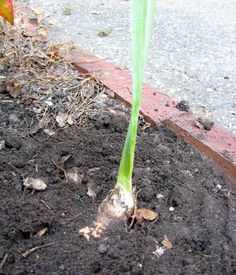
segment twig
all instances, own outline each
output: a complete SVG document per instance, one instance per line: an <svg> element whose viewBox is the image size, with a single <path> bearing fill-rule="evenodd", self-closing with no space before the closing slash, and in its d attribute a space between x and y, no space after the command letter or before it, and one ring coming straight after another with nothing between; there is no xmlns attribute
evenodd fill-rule
<svg viewBox="0 0 236 275"><path fill-rule="evenodd" d="M22 254L23 257L27 257L28 256L32 253L39 249L47 247L56 244L53 242L51 243L39 246L34 247L30 249L23 253Z"/></svg>
<svg viewBox="0 0 236 275"><path fill-rule="evenodd" d="M47 209L51 210L52 209L46 202L41 199L40 198L40 202L44 205L45 205Z"/></svg>
<svg viewBox="0 0 236 275"><path fill-rule="evenodd" d="M130 225L129 224L128 228L131 229L133 225L136 218L137 210L137 198L138 194L141 190L140 189L137 193L136 191L136 187L134 185L133 190L134 195L135 193L134 206L134 212L132 216L131 215L132 219Z"/></svg>
<svg viewBox="0 0 236 275"><path fill-rule="evenodd" d="M0 272L3 267L7 259L8 255L9 254L5 254L5 255L2 261L1 260L0 268Z"/></svg>

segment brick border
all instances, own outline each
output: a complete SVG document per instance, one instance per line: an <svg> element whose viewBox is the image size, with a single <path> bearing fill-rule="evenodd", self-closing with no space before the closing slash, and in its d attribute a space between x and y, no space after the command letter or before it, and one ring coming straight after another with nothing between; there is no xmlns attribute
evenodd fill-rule
<svg viewBox="0 0 236 275"><path fill-rule="evenodd" d="M151 86L145 84L143 88L143 94L141 108L141 113L147 121L153 124L161 122L165 123L169 128L186 141L191 144L204 154L215 161L218 166L224 169L226 173L232 180L231 189L236 192L236 138L223 128L218 125L214 125L210 131L206 131L195 126L195 122L198 118L191 113L181 112L175 107L176 103L173 99L159 92ZM93 75L106 87L114 92L116 98L124 102L130 107L132 98L131 91L132 79L130 74L113 64L105 61L91 54L83 53L79 51L72 51L64 57L71 62L80 73ZM39 29L37 17L32 10L24 5L18 3L16 7L16 11L24 15L23 25L24 31L33 36L39 34Z"/></svg>

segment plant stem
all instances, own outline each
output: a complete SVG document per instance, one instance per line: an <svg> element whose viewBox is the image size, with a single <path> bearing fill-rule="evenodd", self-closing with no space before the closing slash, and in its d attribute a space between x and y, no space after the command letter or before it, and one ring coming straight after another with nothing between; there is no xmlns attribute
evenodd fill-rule
<svg viewBox="0 0 236 275"><path fill-rule="evenodd" d="M150 39L152 27L154 12L155 0L131 0L131 21L132 43L132 77L133 81L132 94L132 105L131 116L127 134L124 146L120 163L118 177L117 182L117 186L124 189L127 192L132 193L132 177L137 134L139 113L140 109L144 73L147 55Z"/></svg>

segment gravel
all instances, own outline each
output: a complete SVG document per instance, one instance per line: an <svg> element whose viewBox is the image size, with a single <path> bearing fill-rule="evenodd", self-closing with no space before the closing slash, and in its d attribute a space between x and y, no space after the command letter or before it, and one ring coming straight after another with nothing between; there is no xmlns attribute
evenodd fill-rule
<svg viewBox="0 0 236 275"><path fill-rule="evenodd" d="M216 121L236 134L236 21L236 0L157 0L156 14L149 60L145 81L157 88L162 92L174 98L178 101L185 100L189 102L191 110L198 115ZM120 0L86 0L80 1L68 0L64 1L46 0L27 0L22 2L29 3L31 7L44 9L46 18L50 28L50 36L55 41L64 42L74 41L82 50L87 50L130 71L130 58L129 11L130 1ZM102 31L105 35L99 36Z"/></svg>

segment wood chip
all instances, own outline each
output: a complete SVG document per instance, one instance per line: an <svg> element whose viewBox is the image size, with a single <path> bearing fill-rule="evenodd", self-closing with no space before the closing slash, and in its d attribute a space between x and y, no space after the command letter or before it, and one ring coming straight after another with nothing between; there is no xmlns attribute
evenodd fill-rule
<svg viewBox="0 0 236 275"><path fill-rule="evenodd" d="M164 240L162 241L162 245L167 249L172 249L173 247L172 243L170 241L166 235L164 235Z"/></svg>
<svg viewBox="0 0 236 275"><path fill-rule="evenodd" d="M41 237L46 233L47 229L47 227L40 229L37 234L40 238Z"/></svg>
<svg viewBox="0 0 236 275"><path fill-rule="evenodd" d="M153 221L157 219L158 217L158 213L148 209L144 208L139 208L141 209L137 209L135 215L135 219L136 217L137 221L142 221L144 218L144 220Z"/></svg>

